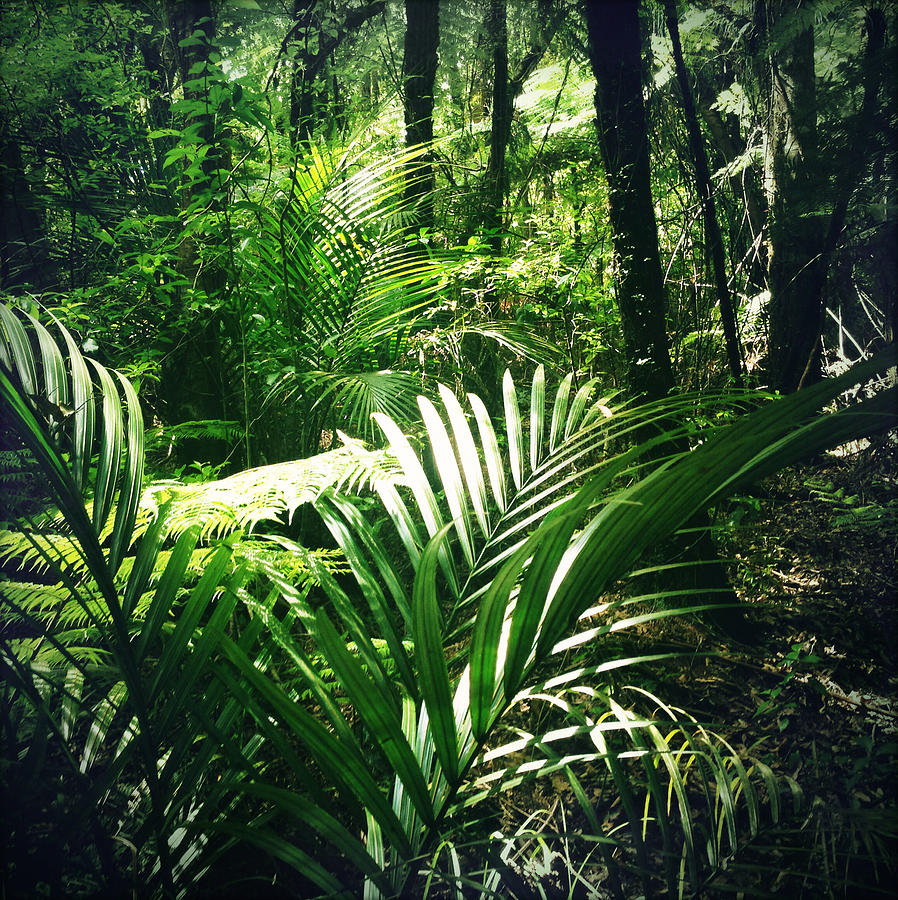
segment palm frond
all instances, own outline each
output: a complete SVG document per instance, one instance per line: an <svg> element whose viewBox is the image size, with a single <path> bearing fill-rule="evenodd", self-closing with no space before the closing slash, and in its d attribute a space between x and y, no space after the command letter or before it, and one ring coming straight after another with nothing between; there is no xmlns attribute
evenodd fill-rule
<svg viewBox="0 0 898 900"><path fill-rule="evenodd" d="M649 872L649 857L641 831L645 819L625 759L642 759L651 810L667 852L682 852L690 884L733 850L736 796L747 805L751 835L757 828L760 795L747 767L720 740L662 704L672 724L664 726L623 706L602 684L600 667L585 681L599 711L583 713L556 693L552 703L581 718L579 724L497 748L494 744L508 710L527 692L541 663L567 646L565 639L606 587L629 570L643 553L682 526L701 507L736 487L810 452L895 423L888 394L824 417L818 411L848 383L837 380L761 408L731 427L703 435L695 450L685 453L671 424L681 400L626 411L592 399L586 385L571 399L571 381L563 383L548 415L542 373L536 374L524 416L509 378L505 385L504 452L482 403L470 399L479 441L451 392L440 391L448 427L430 400L419 400L436 469L432 480L396 424L381 415L377 419L405 472L406 497L390 483L378 489L416 576L409 592L388 550L354 508L329 491L316 503L349 563L368 606L374 631L334 579L319 579L332 608L297 607L296 619L335 675L354 718L393 775L391 788L383 794L362 777L363 741L339 707L324 707L327 732L300 715L274 685L259 681L251 712L259 723L271 715L317 758L331 760L325 775L337 789L361 803L372 857L400 894L413 859L439 838L438 822L454 820L492 791L508 789L522 778L568 769L576 763L606 760L623 802L639 870ZM652 424L665 430L647 442L671 447L646 474L634 462L646 445L605 459L600 452L631 431L643 435ZM665 610L619 619L606 611L604 625L589 636L622 670L636 661L614 658L613 632L677 611ZM322 705L327 699L292 630L268 623L282 651L294 658ZM780 787L757 761L753 770L764 786L772 820L778 819ZM698 831L688 778L694 777L713 825ZM481 766L525 749L533 755L522 764L482 773ZM372 633L385 640L398 666L388 673L372 645ZM553 742L592 737L592 751L551 750ZM667 890L675 895L681 881L676 865L665 866ZM882 358L850 375L855 382L890 364ZM231 665L250 678L250 661L232 652ZM414 660L405 651L403 627L414 641ZM346 651L347 640L359 648L359 659Z"/></svg>
<svg viewBox="0 0 898 900"><path fill-rule="evenodd" d="M23 385L53 390L44 367L57 365L49 349L38 367L28 334L39 325L4 315L0 391L6 418L45 476L49 506L59 511L77 557L71 566L37 527L22 533L86 618L102 657L88 663L71 652L74 636L43 616L47 596L23 586L17 600L2 598L60 656L58 665L37 664L6 632L0 638L0 664L4 674L6 763L26 807L64 831L95 835L97 872L105 866L113 892L122 893L113 835L133 844L140 887L159 896L191 891L207 866L237 840L247 840L295 868L313 889L334 897L363 882L366 896L401 896L419 859L433 858L447 829L461 824L483 798L539 774L571 773L579 763L606 765L619 797L637 870L651 889L658 865L668 894L675 895L723 860L740 838L742 804L750 836L758 830L764 800L772 821L782 816L782 787L758 761L744 762L726 744L681 712L637 691L617 691L608 674L637 664L613 644L616 632L677 610L634 611L626 600L597 608L601 593L704 506L801 456L895 424L895 387L829 415L819 411L845 388L895 364L881 356L838 378L764 406L727 428L708 429L683 451L688 398L633 409L595 396L596 385L563 380L550 404L543 371L537 371L523 404L509 375L503 384L504 418L497 429L482 402L470 396L467 409L444 387L438 404L419 398L430 464L422 461L396 422L381 413L376 418L401 469L373 482L396 534L387 536L332 486L314 501L348 566L285 541L251 537L241 562L238 539L202 549L196 521L165 552L166 511L148 523L128 569L103 544L103 521L122 548L131 546L131 513L103 513L111 484L120 484L125 507L135 507L127 476L116 482L118 453L131 454L132 396L92 365L102 398L97 443L65 456ZM304 488L279 483L279 472L246 472L257 506L281 515L316 490L320 461L301 464L289 477L307 479ZM544 704L564 718L532 735L522 731L508 713L519 703ZM89 451L105 477L90 509L72 472ZM573 646L602 653L596 662L545 677L542 666ZM57 799L34 805L46 766L54 766L53 783L71 787L63 816ZM382 459L359 458L347 452L346 477L362 468L382 473ZM91 371L73 344L65 343L72 368ZM661 860L642 832L650 827L661 833ZM297 556L296 572L283 568L282 552ZM631 434L643 439L637 448L619 450ZM337 856L349 878L328 868ZM202 552L198 575L187 577Z"/></svg>
<svg viewBox="0 0 898 900"><path fill-rule="evenodd" d="M313 387L325 374L346 379L344 387L392 378L395 393L392 414L410 409L417 386L408 391L409 374L400 379L411 335L426 325L424 314L435 309L440 289L456 264L451 255L439 254L408 238L401 214L408 201L404 189L406 175L422 154L418 150L387 155L380 161L359 168L352 154L327 154L318 148L297 166L273 208L255 210L261 227L248 236L243 277L251 294L270 298L264 314L278 322L286 334L285 348L275 350L281 371L294 374L301 384L288 377L283 385L276 384L271 395L303 411L312 422L304 450L315 451L321 422L363 435L369 433L370 421L363 413L365 405L347 404L338 392L317 393Z"/></svg>
<svg viewBox="0 0 898 900"><path fill-rule="evenodd" d="M114 497L118 495L114 522L109 541L109 562L114 573L125 552L139 502L144 462L142 417L136 395L128 380L91 360L95 381L69 332L58 321L52 320L67 349L64 358L50 332L28 312L0 304L0 364L6 371L6 378L16 378L28 400L23 401L11 383L5 379L3 400L12 407L20 406L27 426L19 436L46 471L54 450L71 453L71 468L53 466L55 487L70 496L67 483L70 479L76 489L85 488L91 464L95 460L96 475L92 485L92 523L97 533L103 529L112 510ZM82 524L79 538L91 543L90 531ZM40 349L40 366L29 334L34 336ZM67 512L80 519L73 506Z"/></svg>
<svg viewBox="0 0 898 900"><path fill-rule="evenodd" d="M209 681L207 665L238 602L247 567L233 564L230 547L206 551L192 586L184 578L195 558L198 529L183 534L154 577L164 535L158 522L149 527L128 567L120 564L132 536L143 458L139 407L132 389L118 376L83 358L70 335L59 325L67 357L49 350L50 333L32 318L2 306L0 393L6 429L30 452L44 478L48 515L21 522L19 534L4 540L6 551L25 559L21 580L0 583L4 627L0 636L0 667L3 671L5 772L14 805L42 821L41 831L6 829L4 838L12 858L24 859L35 839L80 841L82 831L93 836L89 855L70 864L84 866L89 885L104 871L107 887L117 894L123 888L115 873L115 836L133 849L140 878L150 892L172 895L177 881L189 885L202 871L202 851L209 838L190 824L198 817L218 818L217 799L244 775L243 770L212 775L218 744L202 738L211 726L228 733L228 720L235 720L239 708ZM100 395L98 428L59 429L36 400L91 371L96 381L70 390ZM42 782L67 784L66 794L43 799ZM27 583L34 569L49 571L56 585ZM258 742L250 742L234 751L250 760ZM250 623L248 645L258 639L258 629ZM31 336L42 346L41 360L35 356ZM97 470L96 481L81 477L88 468ZM52 531L61 516L64 532Z"/></svg>

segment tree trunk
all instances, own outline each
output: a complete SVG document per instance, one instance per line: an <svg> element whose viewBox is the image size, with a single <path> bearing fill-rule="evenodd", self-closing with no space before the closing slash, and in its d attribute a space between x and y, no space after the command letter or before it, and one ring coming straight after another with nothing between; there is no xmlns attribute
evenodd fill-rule
<svg viewBox="0 0 898 900"><path fill-rule="evenodd" d="M403 67L404 71L404 109L407 146L429 145L433 139L434 86L438 59L437 53L439 41L439 0L405 0L406 24ZM433 195L435 183L430 151L424 157L411 165L408 174L406 196L415 206L418 226L432 230L434 225Z"/></svg>
<svg viewBox="0 0 898 900"><path fill-rule="evenodd" d="M666 303L650 180L649 149L642 89L642 51L638 4L628 0L587 0L586 11L590 60L596 80L595 102L600 151L608 182L609 208L617 270L617 300L621 316L628 385L632 392L653 400L668 395L674 385L666 326Z"/></svg>
<svg viewBox="0 0 898 900"><path fill-rule="evenodd" d="M769 345L766 366L771 387L786 393L797 389L808 366L819 376L819 330L825 274L821 258L825 228L818 206L816 105L813 26L800 30L793 39L781 47L767 46L761 75L768 99L768 111L765 131L764 186L768 204L768 229ZM754 22L763 41L768 42L771 29L796 9L788 0L757 0Z"/></svg>
<svg viewBox="0 0 898 900"><path fill-rule="evenodd" d="M0 289L7 291L17 287L23 287L36 293L60 288L57 266L51 255L51 245L46 233L38 202L32 191L22 160L19 143L0 122L0 133L5 134L0 151L0 260Z"/></svg>
<svg viewBox="0 0 898 900"><path fill-rule="evenodd" d="M316 71L314 64L314 53L311 47L314 40L313 34L316 22L315 15L317 7L317 0L294 0L293 9L294 28L296 32L294 44L295 54L292 67L290 93L290 130L291 142L295 145L308 142L314 130L314 99L313 88Z"/></svg>
<svg viewBox="0 0 898 900"><path fill-rule="evenodd" d="M766 366L771 387L787 393L821 378L820 341L824 316L823 296L829 267L843 227L850 199L863 173L882 76L880 55L885 39L885 18L880 8L871 8L865 17L864 88L862 106L853 133L852 152L836 177L827 177L818 157L817 114L813 24L807 25L785 44L771 36L787 33L788 20L814 5L812 0L806 0L801 9L786 0L756 0L754 11L754 40L766 52L754 55L759 62L756 76L766 96L767 114L765 142L765 190L768 200L768 227L769 345ZM837 197L830 214L823 213L828 195Z"/></svg>
<svg viewBox="0 0 898 900"><path fill-rule="evenodd" d="M617 295L624 339L629 390L647 399L660 399L675 389L666 332L665 295L651 191L648 139L642 89L642 48L638 4L628 0L587 0L585 7L590 59L597 83L595 97L600 150L606 173L614 249L619 269ZM671 562L692 564L670 570L664 587L689 591L687 604L733 604L737 602L713 543L707 512L699 513L664 551ZM729 607L715 610L706 618L731 634L744 623L739 610ZM675 447L684 451L689 447L681 439Z"/></svg>
<svg viewBox="0 0 898 900"><path fill-rule="evenodd" d="M317 0L294 0L292 12L293 24L286 40L292 39L294 51L290 90L290 139L294 146L307 145L315 133L318 122L316 95L319 80L331 55L347 34L361 27L365 22L385 9L385 0L374 0L366 5L349 10L341 24L325 32L321 27L323 5Z"/></svg>
<svg viewBox="0 0 898 900"><path fill-rule="evenodd" d="M489 158L486 169L486 179L487 200L483 224L488 236L488 242L494 255L500 256L502 252L503 209L507 183L505 159L511 131L514 98L509 91L508 64L507 16L506 0L491 0L487 32L490 36L493 47L493 80Z"/></svg>
<svg viewBox="0 0 898 900"><path fill-rule="evenodd" d="M766 289L766 247L762 240L766 211L761 191L752 167L746 166L742 171L728 177L732 193L737 202L741 198L744 208L743 222L732 224L729 229L731 250L737 260L742 258L749 287L756 294ZM716 91L712 89L699 76L696 100L698 108L724 164L730 165L741 155L741 151L728 130L719 110L713 106L716 99Z"/></svg>
<svg viewBox="0 0 898 900"><path fill-rule="evenodd" d="M513 75L509 75L507 20L507 0L492 0L487 21L487 32L493 44L493 85L491 115L490 150L486 171L487 203L483 218L483 224L489 235L489 244L496 257L502 254L505 197L508 187L506 156L511 134L515 100L521 92L526 81L534 71L547 50L564 13L564 7L556 4L551 0L538 0L535 25L529 47Z"/></svg>
<svg viewBox="0 0 898 900"><path fill-rule="evenodd" d="M674 0L663 0L668 31L671 38L675 65L695 170L696 183L701 201L706 241L709 246L719 309L730 371L736 385L742 385L742 359L733 303L728 286L723 243L716 212L713 192L705 149L689 79L682 52Z"/></svg>
<svg viewBox="0 0 898 900"><path fill-rule="evenodd" d="M173 309L169 330L177 335L177 347L167 356L163 366L161 394L166 404L166 416L171 423L199 420L223 419L225 390L219 337L220 323L213 302L223 289L224 273L220 267L201 263L201 250L194 238L183 236L179 246L179 270L194 287L181 295L183 300L194 303L198 300L204 304L204 312L190 315L183 308ZM187 112L184 126L197 126L197 140L211 147L201 166L201 174L182 181L182 215L190 215L191 208L211 195L215 173L222 164L216 145L214 117L205 111L205 79L196 73L198 67L209 62L210 53L214 51L215 27L210 0L187 2L167 0L165 8L184 98L196 102L195 110ZM209 439L184 441L179 447L179 461L221 462L226 451L225 442ZM199 41L186 41L201 33Z"/></svg>

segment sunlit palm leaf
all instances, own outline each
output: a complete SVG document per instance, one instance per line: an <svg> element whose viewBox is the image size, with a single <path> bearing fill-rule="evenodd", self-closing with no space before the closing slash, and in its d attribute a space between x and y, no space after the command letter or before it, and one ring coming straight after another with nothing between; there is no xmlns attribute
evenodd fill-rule
<svg viewBox="0 0 898 900"><path fill-rule="evenodd" d="M0 346L0 400L46 477L51 501L63 512L79 556L75 570L35 540L35 550L89 616L111 661L103 676L71 657L50 678L2 643L4 669L35 724L36 743L21 763L36 771L48 742L59 741L65 766L90 779L72 821L97 824L111 803L137 798L131 831L148 889L171 895L201 872L209 834L222 834L252 841L302 871L324 892L344 888L303 840L309 830L358 868L368 895L402 893L418 857L437 852L442 830L484 798L533 777L604 759L617 787L647 891L652 887L653 846L643 835L650 809L666 854L680 852L694 884L708 843L691 808L693 788L731 839L740 796L756 829L760 805L750 779L763 781L775 819L780 787L763 765L742 766L730 749L662 703L671 725L661 725L640 695L631 709L607 689L602 666L537 680L538 666L566 649L674 611L617 616L624 606L604 608L600 625L581 622L604 589L709 502L809 452L895 424L894 389L830 416L819 410L843 389L892 364L883 358L745 416L733 427L704 434L692 452L681 451L683 427L669 424L690 408L685 399L629 410L593 397L595 386L561 383L549 417L543 375L538 373L523 411L510 378L506 379L503 428L495 429L480 402L470 401L476 434L461 404L442 390L442 405L421 401L427 440L436 463L431 479L397 424L381 413L376 417L403 472L375 483L399 539L384 542L346 498L328 490L316 501L359 586L356 591L311 554L305 559L319 586L315 595L259 563L272 588L261 599L243 589L248 574L225 545L212 553L198 582L183 590L200 528L184 532L157 581L151 574L166 531L161 520L147 531L121 591L107 556L66 458L23 395L19 380L49 391L23 326L7 325ZM547 702L573 723L538 734L507 730L504 717L516 702ZM113 472L116 449L102 442L124 442L125 418L110 408L99 435L101 468ZM277 806L256 816L250 829L239 800L257 787L255 797ZM625 436L660 432L637 449L610 457L604 452ZM644 802L623 754L641 761L649 798ZM265 741L278 751L275 770L258 763L255 754ZM686 879L668 864L664 875L669 893L684 889ZM713 867L726 851L716 838L704 856ZM642 471L635 455L654 445L653 466ZM270 826L274 812L289 823L297 839ZM146 592L153 595L140 621L130 615ZM235 632L232 614L242 604L249 621ZM50 628L40 627L63 655L67 650ZM125 534L130 519L116 515L112 528ZM603 664L624 668L636 662L628 657ZM98 372L105 407L113 398ZM336 799L343 805L339 818L327 811ZM98 586L86 591L83 572Z"/></svg>
<svg viewBox="0 0 898 900"><path fill-rule="evenodd" d="M400 214L408 202L404 189L406 172L422 156L419 150L390 155L365 167L356 169L352 154L328 155L316 147L309 158L299 164L278 210L257 210L263 229L249 239L249 259L258 259L258 272L246 275L276 297L273 313L284 325L290 338L283 361L302 383L302 392L290 391L292 376L274 386L275 395L314 410L317 419L361 435L369 434L371 410L380 410L404 419L413 409L413 398L419 384L409 390L411 376L400 377L411 335L426 325L421 315L435 306L438 289L455 263L407 240ZM336 379L323 394L314 386L328 375Z"/></svg>
<svg viewBox="0 0 898 900"><path fill-rule="evenodd" d="M25 393L34 397L31 420L20 435L32 451L39 447L38 456L57 472L56 491L70 482L82 488L91 459L97 458L97 472L93 490L92 517L96 534L102 531L112 509L114 499L118 494L118 506L110 540L109 560L112 571L116 571L129 541L140 495L143 467L143 422L136 395L128 382L117 375L119 384L103 366L91 360L97 382L91 385L85 362L68 331L56 322L66 346L65 360L47 329L30 315L23 314L40 347L41 363L39 367L24 327L15 309L0 305L0 360L5 361L8 374L19 379ZM39 413L50 428L55 448L72 454L72 466L59 468L49 462L50 444L43 438L40 424L32 413ZM103 432L97 439L94 432L94 389L100 390ZM71 397L77 405L73 411L65 407ZM70 432L65 424L67 418L75 419ZM80 539L91 543L90 537L85 530ZM16 401L7 394L9 403L16 407ZM42 384L38 380L38 368L43 375ZM128 422L123 424L122 405Z"/></svg>
<svg viewBox="0 0 898 900"><path fill-rule="evenodd" d="M417 663L426 715L418 725L434 737L420 746L444 761L442 776L418 753L423 776L431 781L435 808L441 810L454 793L448 784L469 774L482 740L490 733L538 663L575 624L578 617L612 579L620 577L647 547L654 545L689 519L695 510L727 490L800 455L872 428L882 428L895 420L887 415L890 398L882 397L827 419L814 418L823 403L842 387L831 383L804 397L790 398L760 411L704 443L695 452L677 455L644 479L607 497L613 473L628 465L627 458L593 476L576 496L514 545L480 599L467 652L468 665L456 681L432 659ZM487 481L445 459L450 452L455 460L471 450L469 440L452 444L433 407L424 403L424 416L436 458L445 457L437 467L448 512L441 513L420 467L392 424L379 419L403 465L421 520L432 539L417 564L414 608L423 620L412 627L418 642L431 656L441 634L436 611L443 606L437 586L437 565L448 534L455 533L464 558L472 552L474 531L456 519L476 520L478 505L493 533L501 518L497 507L488 513L483 507L481 489ZM647 758L661 754L680 810L677 828L686 842L686 858L695 876L696 848L682 776L670 753L669 740L649 721L639 719L613 702L607 709L618 721L613 730L625 732ZM562 428L570 393L564 384L557 397L547 441L577 440L577 422L586 422L592 437L617 433L614 413L603 403L586 408L586 391L574 399ZM523 423L512 388L506 383L507 430L518 461L502 463L519 477L510 506L528 489L524 464L527 445L533 477L547 468L558 476L557 460L541 462L542 441L523 442ZM543 432L543 390L538 381L531 393L530 422ZM646 773L656 804L666 791L652 766ZM622 784L628 777L615 760L617 751L600 748ZM528 771L552 771L569 764L567 757L530 767ZM357 547L335 528L335 537L357 555ZM674 841L666 818L661 825L667 847ZM363 702L348 679L342 686L356 702ZM455 428L462 427L457 408L446 414ZM640 819L634 798L627 805L634 823ZM639 418L635 413L621 430L636 428ZM503 788L521 776L499 775ZM714 779L721 779L722 756L717 757ZM400 536L409 525L396 516ZM578 462L586 455L577 451L566 457ZM377 577L358 560L365 577ZM569 490L573 481L560 479L563 489ZM457 747L457 760L449 761L452 747ZM544 736L535 738L536 747L545 745ZM642 422L658 414L648 410ZM544 506L554 508L549 493ZM722 814L732 821L732 808ZM669 872L669 886L677 879Z"/></svg>
<svg viewBox="0 0 898 900"><path fill-rule="evenodd" d="M134 561L120 565L130 546L143 466L142 425L136 396L128 383L91 361L96 383L76 385L90 371L70 335L59 326L68 359L50 349L48 332L30 316L22 324L16 311L0 306L0 398L5 426L30 450L43 476L48 508L62 516L68 533L53 534L54 518L27 523L18 538L31 546L26 572L41 565L58 579L58 586L0 588L4 623L18 622L0 638L0 662L4 670L5 698L25 732L6 731L5 746L15 748L31 731L54 746L54 754L7 758L8 772L39 774L42 765L60 766L50 776L66 787L66 816L48 826L93 834L101 851L127 810L125 833L138 856L144 884L151 893L174 895L176 880L188 885L200 872L204 835L188 835L190 821L201 809L214 819L221 792L234 781L234 775L207 781L207 769L222 750L220 743L202 739L204 718L196 708L197 697L204 697L204 716L233 717L237 710L210 682L209 664L229 623L244 576L239 567L232 575L230 549L220 550L190 593L183 593L185 572L195 553L197 530L184 536L152 586L164 534L159 522L147 531ZM75 378L74 396L100 390L103 428L94 437L90 423L71 432L56 427L55 417L41 408L40 397L65 398L64 377ZM83 475L93 458L98 471L93 501L82 496ZM12 637L20 626L33 636L24 641ZM41 348L40 361L33 354L30 333ZM25 382L38 391L37 399L25 393ZM170 629L174 610L178 613L178 627ZM144 617L131 618L140 605ZM247 630L258 638L257 625Z"/></svg>

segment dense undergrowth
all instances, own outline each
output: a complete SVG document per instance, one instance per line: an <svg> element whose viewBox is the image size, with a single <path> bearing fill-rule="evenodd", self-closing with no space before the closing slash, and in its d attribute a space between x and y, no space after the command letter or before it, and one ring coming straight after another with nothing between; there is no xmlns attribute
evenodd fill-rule
<svg viewBox="0 0 898 900"><path fill-rule="evenodd" d="M895 437L895 91L896 14L881 0L618 2L603 0L155 0L44 4L6 0L0 22L0 783L0 898L34 897L585 898L761 896L862 897L887 892L895 878Z"/></svg>
<svg viewBox="0 0 898 900"><path fill-rule="evenodd" d="M603 397L594 381L551 384L540 366L523 392L506 373L500 412L441 388L434 399L420 398L419 454L394 420L378 414L386 449L374 453L357 445L187 488L163 483L142 492L143 442L139 404L128 382L85 360L65 330L4 307L4 369L0 375L13 457L32 475L25 505L3 535L4 790L17 814L6 821L8 895L146 891L163 897L262 888L287 896L526 895L564 876L551 890L569 896L695 893L726 873L744 849L797 829L810 808L784 737L790 726L788 698L814 656L815 642L777 626L762 640L746 622L740 650L697 624L689 640L669 641L670 623L721 612L713 589L670 588L672 573L709 563L690 555L699 510L714 506L720 537L744 538L765 500L738 492L797 458L893 426L891 388L824 415L818 410L846 388L887 368L890 356L874 359L843 377L745 412L747 399L681 397L637 406ZM692 690L720 663L777 675L753 695L750 728L699 690L676 696L683 665ZM818 475L806 490L847 530L884 529L873 504ZM301 545L289 530L298 507L319 515L328 543ZM852 824L878 866L888 831ZM736 569L747 599L758 599L759 577L748 567ZM744 558L778 573L767 553L751 547ZM877 767L891 752L864 736ZM50 396L56 416L32 398ZM512 825L510 809L528 812Z"/></svg>

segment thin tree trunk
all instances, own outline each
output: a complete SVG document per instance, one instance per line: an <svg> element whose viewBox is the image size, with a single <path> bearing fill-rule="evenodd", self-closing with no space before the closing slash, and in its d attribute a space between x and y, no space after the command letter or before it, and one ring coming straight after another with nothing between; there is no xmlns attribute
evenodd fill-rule
<svg viewBox="0 0 898 900"><path fill-rule="evenodd" d="M45 229L38 202L32 191L22 160L21 151L17 140L1 125L0 132L7 132L0 151L0 262L0 289L8 291L17 287L26 287L35 293L60 288L60 283L57 266L51 255L51 244Z"/></svg>
<svg viewBox="0 0 898 900"><path fill-rule="evenodd" d="M226 280L222 267L202 264L200 248L193 237L182 236L179 246L179 270L194 289L184 297L192 299L195 291L205 296L206 311L199 315L188 315L181 307L172 311L172 320L167 324L171 331L181 329L176 350L167 356L163 367L162 386L168 420L173 423L188 421L224 418L224 375L219 337L219 318L210 301L219 295ZM203 77L195 74L195 67L208 61L215 47L215 25L210 1L182 2L167 0L165 8L184 99L195 101L195 108L187 114L185 125L197 125L197 138L211 147L204 159L200 175L182 181L181 198L182 212L186 215L198 200L211 192L215 172L223 163L215 145L216 140L214 117L205 110L204 100L206 87ZM178 445L180 462L200 461L216 463L222 460L227 449L224 441L209 439L194 439ZM184 40L193 36L198 30L204 34L204 40L180 46Z"/></svg>
<svg viewBox="0 0 898 900"><path fill-rule="evenodd" d="M296 37L294 44L295 51L291 75L289 132L292 144L308 143L314 130L314 82L317 71L314 67L314 55L310 48L312 33L316 25L317 0L294 0L293 9L293 18Z"/></svg>
<svg viewBox="0 0 898 900"><path fill-rule="evenodd" d="M745 266L748 283L756 293L766 289L766 248L762 239L766 213L764 202L753 169L749 166L728 178L734 198L742 198L747 228L747 236L741 226L730 227L731 248L744 259L751 254ZM697 106L718 151L725 165L731 165L740 154L726 126L719 110L713 106L716 94L701 90L703 82L699 79L699 90L696 96Z"/></svg>
<svg viewBox="0 0 898 900"><path fill-rule="evenodd" d="M682 52L674 0L663 0L668 31L671 39L677 77L679 84L698 190L701 199L705 234L711 254L711 260L727 355L730 371L736 384L742 386L742 361L733 302L728 286L723 242L717 218L713 193L705 149L689 79Z"/></svg>
<svg viewBox="0 0 898 900"><path fill-rule="evenodd" d="M507 177L505 159L510 135L514 99L509 90L508 65L507 15L506 0L491 0L488 29L493 45L493 80L490 143L490 151L486 171L487 203L483 223L488 235L488 241L494 255L501 256L504 200L507 187Z"/></svg>
<svg viewBox="0 0 898 900"><path fill-rule="evenodd" d="M433 139L434 84L437 70L439 37L439 0L405 0L406 24L404 51L404 109L407 146L429 145ZM424 158L413 163L409 171L406 196L417 205L417 219L420 226L432 230L434 225L433 195L435 184L430 151Z"/></svg>
<svg viewBox="0 0 898 900"><path fill-rule="evenodd" d="M491 116L490 151L486 170L487 204L482 223L489 233L489 244L496 257L502 254L505 197L508 189L508 177L506 157L511 134L515 100L544 55L557 29L565 8L551 0L537 0L536 24L530 46L513 75L509 75L507 16L507 0L492 0L486 27L493 44L493 84Z"/></svg>
<svg viewBox="0 0 898 900"><path fill-rule="evenodd" d="M350 9L341 25L332 32L326 33L320 29L319 0L294 0L292 11L293 24L287 38L292 39L295 52L291 76L290 97L290 139L294 146L308 144L315 132L318 124L316 110L316 91L319 79L331 55L341 42L346 34L358 29L367 21L384 10L386 0L374 0L364 6Z"/></svg>
<svg viewBox="0 0 898 900"><path fill-rule="evenodd" d="M823 329L824 311L822 294L836 248L844 226L850 200L862 176L867 157L863 152L856 152L851 155L849 163L842 175L838 196L827 228L820 259L820 288L821 294L815 344L808 356L798 387L817 380L819 372L818 348ZM859 128L856 142L858 147L866 148L871 140L877 102L882 82L882 69L880 56L885 44L886 22L884 12L878 8L867 9L865 17L866 41L863 60L864 76L864 92L859 118ZM890 296L885 303L894 310L895 296Z"/></svg>

